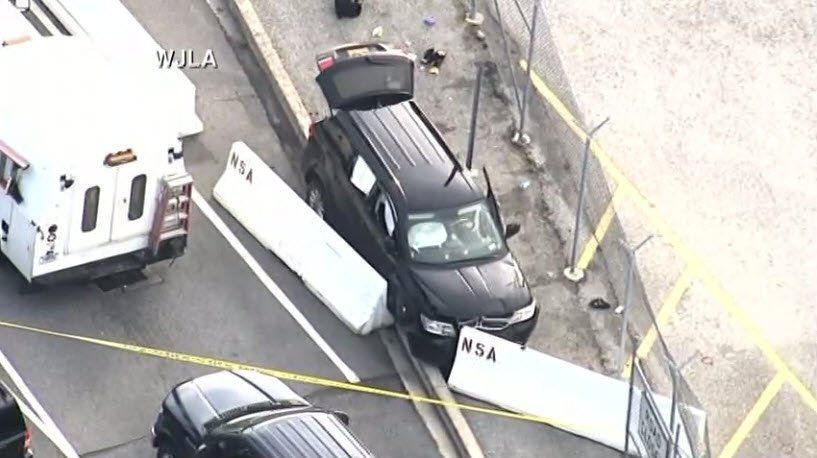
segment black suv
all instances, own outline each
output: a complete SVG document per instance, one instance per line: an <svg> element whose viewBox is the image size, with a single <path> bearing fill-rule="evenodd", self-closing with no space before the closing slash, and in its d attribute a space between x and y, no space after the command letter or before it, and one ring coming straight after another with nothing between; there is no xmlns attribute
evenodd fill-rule
<svg viewBox="0 0 817 458"><path fill-rule="evenodd" d="M23 415L14 397L0 385L0 458L31 458L33 454L30 447L30 431L25 423Z"/></svg>
<svg viewBox="0 0 817 458"><path fill-rule="evenodd" d="M186 381L174 387L163 403L157 419L151 431L153 435L153 446L157 448L159 458L260 458L273 457L312 458L316 457L373 458L372 454L364 447L347 427L348 415L313 407L276 378L250 371L221 371Z"/></svg>
<svg viewBox="0 0 817 458"><path fill-rule="evenodd" d="M406 328L413 354L441 366L451 364L460 327L469 325L519 343L525 343L535 326L538 310L521 271L505 241L520 230L519 224L504 225L485 170L486 194L469 171L463 169L441 135L413 100L414 62L403 53L379 44L358 44L341 46L317 57L319 73L316 79L333 114L312 125L303 163L307 188L306 201L388 281L388 310Z"/></svg>

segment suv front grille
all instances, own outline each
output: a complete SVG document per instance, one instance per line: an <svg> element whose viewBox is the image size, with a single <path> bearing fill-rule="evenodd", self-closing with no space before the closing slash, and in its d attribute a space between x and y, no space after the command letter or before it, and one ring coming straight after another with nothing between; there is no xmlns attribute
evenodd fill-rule
<svg viewBox="0 0 817 458"><path fill-rule="evenodd" d="M461 321L459 326L468 326L488 332L496 332L504 330L509 327L509 318L495 317L489 317L479 317L469 320Z"/></svg>

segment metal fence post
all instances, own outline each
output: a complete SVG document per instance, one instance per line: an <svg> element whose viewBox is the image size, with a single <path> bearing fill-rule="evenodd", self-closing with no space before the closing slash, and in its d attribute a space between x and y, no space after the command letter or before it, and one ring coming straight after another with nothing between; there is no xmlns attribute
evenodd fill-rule
<svg viewBox="0 0 817 458"><path fill-rule="evenodd" d="M626 357L625 355L627 331L627 326L629 315L634 270L636 261L635 256L636 252L654 236L650 235L634 248L630 248L625 242L619 240L619 243L627 250L628 258L628 266L626 283L625 288L625 296L624 303L615 311L623 313L622 319L620 340L619 349L619 364L618 373L622 373L626 364Z"/></svg>
<svg viewBox="0 0 817 458"><path fill-rule="evenodd" d="M587 167L588 167L591 142L594 135L600 128L608 122L610 118L608 117L602 122L590 131L586 138L581 173L577 208L576 211L570 263L564 272L565 277L574 282L581 281L584 277L584 270L576 268L577 245L583 207L585 188Z"/></svg>
<svg viewBox="0 0 817 458"><path fill-rule="evenodd" d="M624 448L622 453L622 457L629 457L630 433L630 425L632 418L632 410L634 387L634 378L636 359L636 353L633 349L632 356L632 360L633 362L630 369L630 373L628 401L625 428L625 437Z"/></svg>
<svg viewBox="0 0 817 458"><path fill-rule="evenodd" d="M672 392L670 414L670 421L669 430L672 434L676 428L676 424L675 419L677 406L678 376L676 365L672 364L669 365L672 382ZM668 447L666 458L671 458L673 455L673 449L676 447ZM673 440L675 446L677 446L678 435L677 437L677 433ZM678 427L680 427L679 423Z"/></svg>
<svg viewBox="0 0 817 458"><path fill-rule="evenodd" d="M469 10L466 16L465 21L469 24L477 26L481 25L484 21L484 17L481 13L477 12L476 0L470 0Z"/></svg>
<svg viewBox="0 0 817 458"><path fill-rule="evenodd" d="M475 135L479 106L483 69L484 65L480 62L476 64L477 68L477 72L474 91L470 124L466 162L466 169L470 172L472 166L475 142Z"/></svg>
<svg viewBox="0 0 817 458"><path fill-rule="evenodd" d="M501 10L499 6L498 0L493 0L496 13L497 22L499 26L504 48L506 58L510 73L517 109L521 112L522 107L516 75L516 66L511 57L511 54L504 23L503 22Z"/></svg>
<svg viewBox="0 0 817 458"><path fill-rule="evenodd" d="M534 0L533 10L531 22L530 35L527 57L527 67L525 87L523 91L519 125L512 138L513 143L522 146L526 145L530 143L530 138L524 131L526 118L528 95L531 83L531 74L533 65L532 61L536 38L536 29L538 14L540 0Z"/></svg>

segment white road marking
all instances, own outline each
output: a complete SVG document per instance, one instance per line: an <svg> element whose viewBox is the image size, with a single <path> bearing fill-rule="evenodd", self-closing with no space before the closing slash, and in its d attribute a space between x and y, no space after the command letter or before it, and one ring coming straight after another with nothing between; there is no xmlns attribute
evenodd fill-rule
<svg viewBox="0 0 817 458"><path fill-rule="evenodd" d="M71 445L24 382L22 378L3 353L4 352L0 351L0 366L8 375L11 380L27 403L31 406L30 410L22 402L20 405L22 411L54 444L60 451L64 455L68 458L79 458L78 454Z"/></svg>
<svg viewBox="0 0 817 458"><path fill-rule="evenodd" d="M194 187L192 195L193 201L202 212L227 241L261 282L295 320L314 342L344 375L349 382L354 383L360 382L360 378L335 352L280 288L267 274L262 267L247 250L199 192Z"/></svg>

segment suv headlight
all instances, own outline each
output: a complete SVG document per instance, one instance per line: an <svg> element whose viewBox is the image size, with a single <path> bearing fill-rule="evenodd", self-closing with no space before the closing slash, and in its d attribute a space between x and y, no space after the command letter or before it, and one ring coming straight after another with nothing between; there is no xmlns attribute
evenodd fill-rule
<svg viewBox="0 0 817 458"><path fill-rule="evenodd" d="M450 323L444 322L431 319L420 313L420 319L423 329L427 332L437 335L447 337L452 337L456 335L455 327Z"/></svg>
<svg viewBox="0 0 817 458"><path fill-rule="evenodd" d="M516 311L511 317L508 324L514 324L526 321L530 319L534 316L536 309L537 304L536 304L535 298L530 304Z"/></svg>

